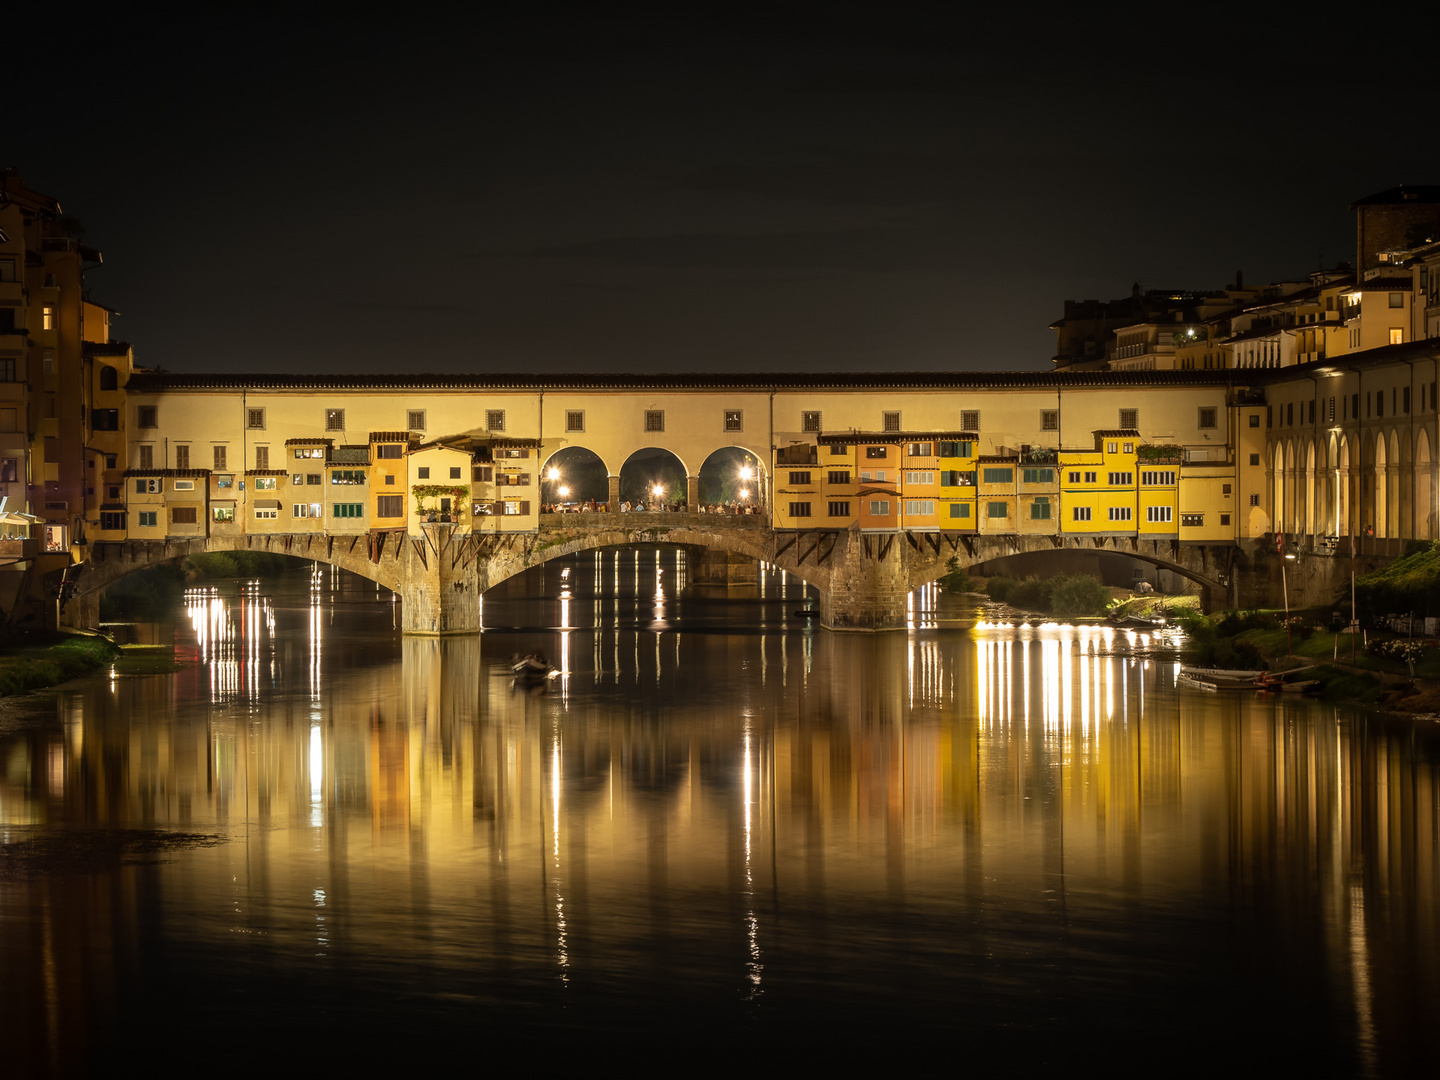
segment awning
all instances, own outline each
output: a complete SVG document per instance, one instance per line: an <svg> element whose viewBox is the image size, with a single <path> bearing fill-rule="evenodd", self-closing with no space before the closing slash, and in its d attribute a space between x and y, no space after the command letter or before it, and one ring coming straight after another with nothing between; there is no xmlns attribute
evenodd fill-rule
<svg viewBox="0 0 1440 1080"><path fill-rule="evenodd" d="M253 505L258 509L279 509L281 505L280 501L275 499L261 499L253 501Z"/></svg>

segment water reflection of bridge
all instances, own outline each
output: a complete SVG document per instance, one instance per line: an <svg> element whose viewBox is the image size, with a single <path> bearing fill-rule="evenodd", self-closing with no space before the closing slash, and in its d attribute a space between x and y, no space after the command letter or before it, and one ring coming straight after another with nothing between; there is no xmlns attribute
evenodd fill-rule
<svg viewBox="0 0 1440 1080"><path fill-rule="evenodd" d="M13 986L50 971L50 993L6 997L16 1031L44 1041L47 1011L85 1011L116 982L84 927L104 925L122 949L136 942L161 882L171 934L216 940L214 914L192 921L185 906L235 896L218 939L300 941L315 954L433 962L530 955L554 977L585 985L627 970L626 956L723 953L696 978L734 981L734 994L763 992L774 975L784 912L828 911L844 896L878 912L900 904L924 925L947 926L958 910L1014 913L1032 935L1054 929L1057 941L1118 905L1133 913L1213 903L1226 912L1257 892L1280 907L1293 937L1316 941L1371 1037L1381 1041L1411 1014L1390 1000L1374 971L1411 970L1437 954L1436 758L1415 752L1409 738L1307 703L1176 694L1169 665L1144 658L1145 640L1102 628L980 629L971 634L827 635L782 627L751 636L629 631L594 624L569 630L562 680L544 696L514 691L502 668L511 637L405 638L398 661L383 634L370 641L333 623L319 597L307 613L249 595L227 603L198 599L193 608L197 664L175 679L125 679L66 692L63 727L1 742L0 803L8 823L219 832L231 842L121 874L137 892L118 908L107 890L38 881L32 889L49 904L45 950L32 948L25 920L0 920L0 947L23 968ZM687 899L684 919L669 906L677 889ZM972 933L1003 934L993 915Z"/></svg>

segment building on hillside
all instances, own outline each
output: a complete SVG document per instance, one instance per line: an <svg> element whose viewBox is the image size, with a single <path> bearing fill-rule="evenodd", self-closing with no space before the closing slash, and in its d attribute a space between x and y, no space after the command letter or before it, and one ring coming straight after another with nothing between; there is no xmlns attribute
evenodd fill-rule
<svg viewBox="0 0 1440 1080"><path fill-rule="evenodd" d="M1427 239L1440 239L1440 185L1401 185L1361 198L1350 205L1356 216L1356 270L1362 276L1370 270L1391 265L1394 253L1413 249Z"/></svg>
<svg viewBox="0 0 1440 1080"><path fill-rule="evenodd" d="M39 597L56 587L63 567L86 556L90 541L124 536L123 462L119 458L127 433L120 402L134 360L127 345L110 340L112 311L85 299L85 272L103 261L100 252L82 243L77 223L64 215L57 200L27 188L15 171L0 171L0 494L6 514L17 518L35 533L34 558L0 558L0 603L14 617L27 590Z"/></svg>

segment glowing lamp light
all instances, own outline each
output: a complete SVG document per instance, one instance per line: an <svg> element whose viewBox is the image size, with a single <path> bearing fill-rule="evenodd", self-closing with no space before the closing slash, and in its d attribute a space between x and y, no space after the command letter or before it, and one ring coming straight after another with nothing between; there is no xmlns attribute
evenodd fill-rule
<svg viewBox="0 0 1440 1080"><path fill-rule="evenodd" d="M548 479L552 481L559 479L560 474L557 467L551 467L548 471Z"/></svg>
<svg viewBox="0 0 1440 1080"><path fill-rule="evenodd" d="M748 499L749 495L748 489L741 488L739 492L739 498L743 500Z"/></svg>
<svg viewBox="0 0 1440 1080"><path fill-rule="evenodd" d="M664 491L663 485L655 484L651 490L653 495L658 498L663 495Z"/></svg>
<svg viewBox="0 0 1440 1080"><path fill-rule="evenodd" d="M740 477L743 479L748 481L753 475L753 470L751 466L745 464L740 470Z"/></svg>
<svg viewBox="0 0 1440 1080"><path fill-rule="evenodd" d="M568 498L570 490L567 486L562 486L558 488L558 493L562 499Z"/></svg>

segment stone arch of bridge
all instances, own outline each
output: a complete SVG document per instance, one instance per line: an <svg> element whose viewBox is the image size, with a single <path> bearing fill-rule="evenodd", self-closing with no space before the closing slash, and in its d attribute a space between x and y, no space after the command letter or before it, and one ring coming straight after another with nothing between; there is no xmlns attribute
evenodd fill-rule
<svg viewBox="0 0 1440 1080"><path fill-rule="evenodd" d="M693 525L669 526L635 525L636 521L648 515L607 515L598 523L567 530L528 547L516 545L508 549L498 549L481 565L481 590L487 590L504 581L557 558L598 549L661 545L672 545L735 553L772 564L824 592L831 587L831 574L827 567L798 563L791 552L775 557L773 535L769 530L746 528L708 528Z"/></svg>
<svg viewBox="0 0 1440 1080"><path fill-rule="evenodd" d="M1227 586L1218 579L1162 557L1139 550L1085 547L1063 549L1101 555L1106 558L1121 558L1140 561L1183 577L1201 586L1208 597L1226 598ZM1050 545L1028 549L997 552L978 551L971 557L963 550L956 552L961 570L1001 557L1020 559L1041 571L1048 562L1052 565L1057 549ZM946 559L930 565L916 564L909 577L909 587L913 590L934 582L947 573Z"/></svg>
<svg viewBox="0 0 1440 1080"><path fill-rule="evenodd" d="M292 556L341 568L399 593L402 564L387 551L373 562L367 536L341 537L275 535L267 536L197 538L191 541L146 542L138 541L121 544L97 544L78 579L74 596L82 601L98 599L98 592L132 573L181 560L195 554L237 551L261 551Z"/></svg>

